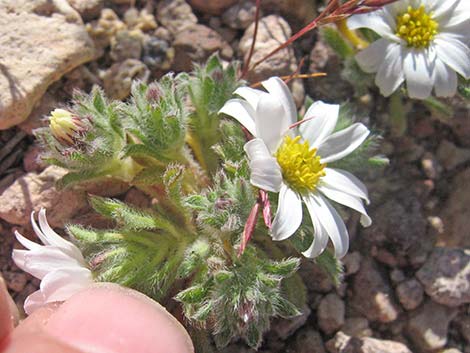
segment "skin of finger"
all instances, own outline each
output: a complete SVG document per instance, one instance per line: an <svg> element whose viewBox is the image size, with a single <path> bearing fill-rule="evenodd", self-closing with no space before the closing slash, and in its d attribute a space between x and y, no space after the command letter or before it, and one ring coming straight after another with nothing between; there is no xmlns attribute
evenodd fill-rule
<svg viewBox="0 0 470 353"><path fill-rule="evenodd" d="M10 297L2 278L0 280L0 343L12 332L13 328L13 321L14 321L10 303L9 302Z"/></svg>
<svg viewBox="0 0 470 353"><path fill-rule="evenodd" d="M45 332L87 353L135 353L193 353L194 349L190 337L182 325L159 304L139 292L110 283L101 283L74 295L52 314L44 326Z"/></svg>
<svg viewBox="0 0 470 353"><path fill-rule="evenodd" d="M31 333L23 333L19 334L15 331L12 335L7 338L0 349L0 353L85 353L82 351L72 347L57 339L41 332Z"/></svg>
<svg viewBox="0 0 470 353"><path fill-rule="evenodd" d="M15 334L30 334L34 333L43 332L45 324L49 321L50 316L60 307L61 303L52 303L47 305L36 310L18 325L15 330Z"/></svg>

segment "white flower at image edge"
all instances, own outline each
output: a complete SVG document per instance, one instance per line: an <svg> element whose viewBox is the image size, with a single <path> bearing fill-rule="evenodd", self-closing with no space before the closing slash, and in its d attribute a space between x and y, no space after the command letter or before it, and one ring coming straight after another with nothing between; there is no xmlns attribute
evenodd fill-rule
<svg viewBox="0 0 470 353"><path fill-rule="evenodd" d="M28 250L14 249L12 256L16 265L24 271L41 280L40 289L27 297L24 306L25 312L29 314L44 305L48 303L67 300L71 296L77 292L89 286L93 283L92 274L88 268L84 259L80 251L75 245L70 242L65 240L52 229L47 222L45 209L41 209L39 213L39 227L34 218L34 211L31 215L31 222L35 232L44 245L36 243L22 236L19 232L15 232L16 239Z"/></svg>
<svg viewBox="0 0 470 353"><path fill-rule="evenodd" d="M255 138L246 143L245 150L248 156L251 173L250 182L261 189L273 192L279 192L278 208L272 225L271 235L274 240L283 240L294 234L302 222L302 202L306 204L314 229L314 239L312 244L303 254L307 257L315 257L322 253L331 239L335 249L335 254L339 259L346 254L349 246L348 232L342 218L326 198L353 209L361 213L361 223L367 227L372 223L365 210L362 199L368 202L367 189L356 177L346 171L327 167L326 164L343 158L359 147L369 134L369 130L361 123L356 123L341 131L333 132L338 119L339 105L326 104L320 101L313 103L306 113L303 122L292 128L297 122L297 111L291 94L285 83L279 77L272 77L262 83L267 92L247 87L238 88L234 93L245 99L230 99L220 111L238 120Z"/></svg>
<svg viewBox="0 0 470 353"><path fill-rule="evenodd" d="M389 96L405 81L410 98L424 99L431 95L433 87L437 96L447 97L452 96L456 93L458 83L457 72L466 79L470 79L470 50L468 45L470 41L470 0L401 0L370 13L355 15L348 19L348 25L350 29L369 28L382 37L355 56L358 64L365 72L376 73L375 82L384 96Z"/></svg>

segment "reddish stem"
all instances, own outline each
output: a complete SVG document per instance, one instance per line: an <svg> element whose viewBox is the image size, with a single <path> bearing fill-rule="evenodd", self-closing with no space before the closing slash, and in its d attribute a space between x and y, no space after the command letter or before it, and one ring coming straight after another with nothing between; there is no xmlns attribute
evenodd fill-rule
<svg viewBox="0 0 470 353"><path fill-rule="evenodd" d="M258 29L259 23L260 10L261 4L261 0L256 0L256 1L255 24L253 36L253 38L248 56L246 61L244 65L244 68L242 73L241 78L244 78L247 74L249 70L250 64L254 51Z"/></svg>

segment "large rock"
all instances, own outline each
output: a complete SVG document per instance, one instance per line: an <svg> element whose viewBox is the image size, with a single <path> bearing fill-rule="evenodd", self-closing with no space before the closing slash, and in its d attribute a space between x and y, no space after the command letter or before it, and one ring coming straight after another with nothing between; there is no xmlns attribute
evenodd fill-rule
<svg viewBox="0 0 470 353"><path fill-rule="evenodd" d="M430 251L434 243L434 239L426 234L427 224L419 199L408 192L402 192L384 202L370 212L371 216L374 220L372 226L367 228L362 231L363 235L360 241L369 246L373 245L386 250L395 255L414 257L418 253Z"/></svg>
<svg viewBox="0 0 470 353"><path fill-rule="evenodd" d="M436 248L416 275L419 280L424 286L426 293L436 302L447 306L456 307L466 303L470 303L470 250L441 248Z"/></svg>
<svg viewBox="0 0 470 353"><path fill-rule="evenodd" d="M259 20L259 26L253 55L251 61L251 65L260 60L280 45L284 43L291 36L292 32L290 26L282 17L275 15L270 15ZM247 79L254 83L268 78L274 75L279 76L288 75L294 73L297 66L294 52L291 46L286 47L264 61L247 74ZM254 29L254 23L248 27L240 41L239 46L239 50L242 57L246 60L249 54L250 48L252 44Z"/></svg>
<svg viewBox="0 0 470 353"><path fill-rule="evenodd" d="M27 7L28 2L24 2L24 6L17 5L12 1L3 1L0 5L0 51L1 55L0 72L0 129L6 129L25 120L51 83L57 80L68 71L94 58L95 50L92 41L81 23L67 22L76 12L70 8L70 15L64 15L56 13L50 17L33 12L26 12L36 10L34 6Z"/></svg>
<svg viewBox="0 0 470 353"><path fill-rule="evenodd" d="M452 182L451 192L441 212L440 217L444 223L444 232L439 236L438 241L440 245L446 246L470 248L470 172L470 168L468 168L456 176Z"/></svg>
<svg viewBox="0 0 470 353"><path fill-rule="evenodd" d="M318 325L323 332L327 334L331 334L335 332L340 329L343 325L345 321L345 305L342 299L338 295L334 293L330 293L323 298L320 302L317 311Z"/></svg>
<svg viewBox="0 0 470 353"><path fill-rule="evenodd" d="M409 337L420 351L425 351L436 350L442 348L446 345L449 323L454 318L457 313L457 309L444 306L429 300L410 318L406 332Z"/></svg>
<svg viewBox="0 0 470 353"><path fill-rule="evenodd" d="M343 332L339 331L335 337L326 343L327 348L330 353L412 353L403 343L398 342L367 337L360 338L347 336Z"/></svg>
<svg viewBox="0 0 470 353"><path fill-rule="evenodd" d="M398 306L394 300L392 290L384 275L380 272L378 267L374 260L367 258L362 261L360 270L355 276L353 282L353 289L352 306L359 312L366 316L369 321L378 321L384 323L392 322L397 319L399 312Z"/></svg>
<svg viewBox="0 0 470 353"><path fill-rule="evenodd" d="M40 174L30 173L18 179L0 195L0 218L12 224L21 225L26 225L30 223L30 215L33 210L38 211L43 207L47 209L47 215L49 223L54 227L63 227L64 224L87 207L87 202L85 193L68 189L61 191L56 190L54 186L56 181L64 175L66 171L58 167L50 166Z"/></svg>
<svg viewBox="0 0 470 353"><path fill-rule="evenodd" d="M233 50L232 49L217 32L206 26L197 24L190 26L177 34L173 43L175 51L175 56L172 68L176 71L184 71L191 70L194 63L200 63L205 62L210 55L216 52L219 52L222 58L225 59L230 60L233 54Z"/></svg>

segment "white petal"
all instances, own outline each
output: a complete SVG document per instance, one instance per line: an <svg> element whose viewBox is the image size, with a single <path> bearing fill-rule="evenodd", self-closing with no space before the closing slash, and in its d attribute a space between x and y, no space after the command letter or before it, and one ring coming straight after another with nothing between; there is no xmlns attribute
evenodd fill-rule
<svg viewBox="0 0 470 353"><path fill-rule="evenodd" d="M350 29L367 28L371 29L382 37L390 38L395 37L394 30L396 26L395 21L390 15L390 14L382 9L372 12L352 16L347 20L347 24Z"/></svg>
<svg viewBox="0 0 470 353"><path fill-rule="evenodd" d="M318 193L310 194L312 209L317 216L319 221L332 241L335 249L335 255L337 258L341 258L347 253L349 245L349 239L346 227L343 221L335 209Z"/></svg>
<svg viewBox="0 0 470 353"><path fill-rule="evenodd" d="M31 212L30 219L33 229L36 234L40 239L44 245L51 245L49 242L48 238L45 236L40 228L37 224L35 218L34 219L35 211Z"/></svg>
<svg viewBox="0 0 470 353"><path fill-rule="evenodd" d="M357 178L352 174L346 171L340 169L328 168L324 168L325 174L326 175L321 178L321 182L326 185L335 189L342 190L350 195L358 197L364 199L368 205L369 201L368 192L366 186Z"/></svg>
<svg viewBox="0 0 470 353"><path fill-rule="evenodd" d="M250 178L250 182L255 186L268 191L279 192L282 181L282 174L276 159L271 154L262 140L258 138L251 140L245 144L244 149L247 154L250 161L249 165L251 173Z"/></svg>
<svg viewBox="0 0 470 353"><path fill-rule="evenodd" d="M380 89L381 94L387 97L390 95L401 85L404 80L403 63L402 52L402 48L400 44L390 43L387 47L385 57L378 70L375 79L375 83Z"/></svg>
<svg viewBox="0 0 470 353"><path fill-rule="evenodd" d="M288 127L289 126L297 122L297 109L291 92L288 86L284 82L283 80L278 77L272 77L262 82L263 87L276 99L281 103L287 116L289 119Z"/></svg>
<svg viewBox="0 0 470 353"><path fill-rule="evenodd" d="M405 55L403 64L408 94L410 98L420 99L424 99L430 96L433 85L433 80L429 65L427 58L427 51L420 49L409 49Z"/></svg>
<svg viewBox="0 0 470 353"><path fill-rule="evenodd" d="M38 218L41 229L42 232L52 246L60 247L65 253L83 263L84 263L83 255L79 249L72 243L64 239L51 228L47 221L46 215L46 211L43 207L39 213Z"/></svg>
<svg viewBox="0 0 470 353"><path fill-rule="evenodd" d="M26 272L29 272L26 270L25 261L25 256L28 252L28 250L24 250L14 249L12 252L12 258L16 265L21 269Z"/></svg>
<svg viewBox="0 0 470 353"><path fill-rule="evenodd" d="M280 101L273 96L268 94L260 96L255 116L256 134L255 136L261 138L265 143L272 155L275 152L283 137L284 133L288 131L288 127L291 125L289 116L286 113Z"/></svg>
<svg viewBox="0 0 470 353"><path fill-rule="evenodd" d="M227 101L224 106L220 109L218 113L223 113L232 117L236 119L240 123L254 136L256 136L255 119L256 112L249 103L243 100L239 99L232 99Z"/></svg>
<svg viewBox="0 0 470 353"><path fill-rule="evenodd" d="M364 207L362 202L359 198L346 193L340 190L330 187L326 185L319 185L318 190L330 199L338 203L353 209L362 214L361 217L361 223L364 227L368 227L372 224L372 220L368 215Z"/></svg>
<svg viewBox="0 0 470 353"><path fill-rule="evenodd" d="M467 0L447 0L445 1L436 1L431 11L433 12L433 18L439 23L439 27L440 31L445 30L450 27L458 25L465 21L470 21L469 15L470 7Z"/></svg>
<svg viewBox="0 0 470 353"><path fill-rule="evenodd" d="M299 130L303 138L309 141L310 146L313 148L317 147L331 134L335 127L338 119L339 109L339 105L335 104L326 104L321 101L317 101L310 106L305 115L303 120L311 119L299 125Z"/></svg>
<svg viewBox="0 0 470 353"><path fill-rule="evenodd" d="M388 39L381 38L371 44L366 48L357 54L355 58L358 64L363 71L367 73L374 73L378 71L380 66L385 58L387 48L390 43Z"/></svg>
<svg viewBox="0 0 470 353"><path fill-rule="evenodd" d="M14 250L13 255L15 257L19 260L18 266L35 277L41 279L50 272L62 268L82 268L83 264L78 261L74 258L67 255L60 248L49 246L44 246L40 249L27 251L23 250ZM23 261L21 261L23 256Z"/></svg>
<svg viewBox="0 0 470 353"><path fill-rule="evenodd" d="M240 87L236 90L235 90L234 94L238 95L245 99L251 106L255 111L257 106L259 99L259 98L262 94L266 94L266 93L260 90L251 88L252 87Z"/></svg>
<svg viewBox="0 0 470 353"><path fill-rule="evenodd" d="M298 194L293 191L287 186L283 184L280 191L279 196L277 212L272 225L271 234L273 239L278 241L286 239L293 235L300 225L302 220L302 203Z"/></svg>
<svg viewBox="0 0 470 353"><path fill-rule="evenodd" d="M41 245L34 242L26 238L17 231L14 232L15 236L17 239L22 245L28 249L37 249L41 247Z"/></svg>
<svg viewBox="0 0 470 353"><path fill-rule="evenodd" d="M91 272L87 269L81 268L76 268L72 269L62 269L54 271L45 276L40 285L40 289L44 296L47 303L58 301L63 301L69 299L71 296L79 291L88 287L93 283Z"/></svg>
<svg viewBox="0 0 470 353"><path fill-rule="evenodd" d="M24 308L25 312L29 315L38 309L46 304L45 298L43 294L39 289L31 294L27 297L24 304Z"/></svg>
<svg viewBox="0 0 470 353"><path fill-rule="evenodd" d="M260 138L256 138L249 141L244 145L244 149L247 154L249 159L251 160L255 159L272 157L272 155L269 151L263 140L260 139Z"/></svg>
<svg viewBox="0 0 470 353"><path fill-rule="evenodd" d="M251 184L257 187L267 191L275 192L279 192L282 182L282 175L281 170L275 158L270 157L268 158L261 158L250 161L249 166L251 171L250 180Z"/></svg>
<svg viewBox="0 0 470 353"><path fill-rule="evenodd" d="M434 41L437 54L438 58L443 61L443 62L461 75L466 79L470 79L470 48L459 40L454 37L450 35L441 34L440 36L436 36Z"/></svg>
<svg viewBox="0 0 470 353"><path fill-rule="evenodd" d="M315 207L311 204L314 202L309 195L303 198L306 205L310 215L314 229L314 239L310 247L305 251L301 253L305 256L309 258L313 258L321 254L327 246L329 238L328 234L325 229L321 224L316 213Z"/></svg>
<svg viewBox="0 0 470 353"><path fill-rule="evenodd" d="M369 134L369 130L362 123L355 123L347 128L337 132L329 136L318 148L318 155L321 156L321 163L329 163L341 159L349 154L362 144Z"/></svg>
<svg viewBox="0 0 470 353"><path fill-rule="evenodd" d="M440 97L453 97L456 93L458 84L457 75L451 68L444 64L441 60L437 59L435 62L434 75L434 86L435 94Z"/></svg>

